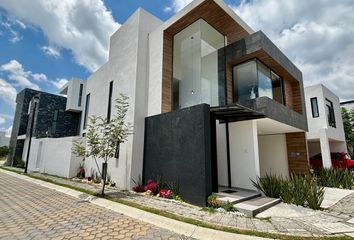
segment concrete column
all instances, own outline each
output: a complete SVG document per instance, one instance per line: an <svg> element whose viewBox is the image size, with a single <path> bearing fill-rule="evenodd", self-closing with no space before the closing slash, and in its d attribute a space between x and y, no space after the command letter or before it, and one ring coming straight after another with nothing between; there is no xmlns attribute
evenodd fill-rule
<svg viewBox="0 0 354 240"><path fill-rule="evenodd" d="M330 151L330 147L328 138L326 129L321 129L319 132L320 138L320 142L322 158L323 166L325 168L330 168L332 167Z"/></svg>

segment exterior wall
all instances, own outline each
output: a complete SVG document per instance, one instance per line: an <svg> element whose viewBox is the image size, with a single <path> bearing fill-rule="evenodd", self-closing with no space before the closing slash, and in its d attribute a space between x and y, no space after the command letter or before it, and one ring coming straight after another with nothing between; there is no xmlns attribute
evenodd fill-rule
<svg viewBox="0 0 354 240"><path fill-rule="evenodd" d="M112 103L112 115L114 115L114 100L122 93L128 96L130 106L127 114L126 121L132 123L134 134L129 137L126 143L120 145L120 152L119 159L110 159L108 163L108 171L114 181L116 181L118 187L125 189L130 189L133 185L132 179L137 180L142 173L143 157L144 125L144 119L147 113L147 103L148 61L149 57L148 48L148 34L162 22L140 8L119 29L111 38L111 50L109 61L88 78L87 83L86 94L90 94L90 102L89 106L88 117L93 115L106 117L108 109L109 83L113 80ZM96 169L96 165L92 159L87 159L86 170L90 171L91 168Z"/></svg>
<svg viewBox="0 0 354 240"><path fill-rule="evenodd" d="M66 107L66 98L58 95L43 93L39 93L39 101L35 116L34 131L33 136L38 138L47 137L56 137L54 138L69 136L75 136L79 134L80 113L72 112L65 111ZM56 126L57 127L53 128L54 114L57 109L58 115ZM27 133L30 129L29 123L27 127Z"/></svg>
<svg viewBox="0 0 354 240"><path fill-rule="evenodd" d="M287 153L286 138L285 134L279 134L275 135L270 135L258 136L259 150L260 172L260 176L263 177L267 174L278 175L278 176L289 177L289 173L287 157Z"/></svg>
<svg viewBox="0 0 354 240"><path fill-rule="evenodd" d="M306 135L307 139L311 141L316 141L319 143L313 143L309 144L309 151L310 157L320 152L322 154L322 158L323 166L329 168L332 166L330 153L340 149L340 152L347 152L345 138L343 123L340 106L339 98L332 92L323 85L319 83L319 85L310 86L305 88L306 104L307 108L307 116L309 128L309 131ZM330 100L333 104L336 126L335 128L329 125L326 113L326 105L325 101L326 99ZM315 118L312 115L311 98L315 97L317 98L318 105L319 117ZM320 146L320 149L317 147Z"/></svg>
<svg viewBox="0 0 354 240"><path fill-rule="evenodd" d="M84 101L86 89L86 81L79 79L75 79L76 78L69 80L69 81L60 91L61 94L66 95L67 98L66 103L66 111L82 112L84 109ZM82 94L81 101L81 106L79 106L80 90L80 84L83 84Z"/></svg>
<svg viewBox="0 0 354 240"><path fill-rule="evenodd" d="M224 186L228 186L227 161L227 152L226 133L226 129L225 124L216 123L216 128L217 148L216 146L217 152L217 160L218 180L218 185Z"/></svg>
<svg viewBox="0 0 354 240"><path fill-rule="evenodd" d="M310 86L305 88L306 104L308 124L309 130L307 134L307 139L319 139L320 135L319 131L322 129L327 129L328 133L328 138L339 141L345 141L345 136L344 132L343 121L341 115L339 98L332 92L323 85L316 85ZM336 128L329 126L326 114L325 105L325 98L333 102L334 112L335 114ZM312 118L311 98L317 97L319 113L319 118Z"/></svg>
<svg viewBox="0 0 354 240"><path fill-rule="evenodd" d="M0 132L0 147L3 146L9 146L9 144L10 138L5 136L5 132Z"/></svg>
<svg viewBox="0 0 354 240"><path fill-rule="evenodd" d="M287 147L288 163L289 173L301 174L305 174L309 172L309 168L307 146L306 136L305 138L305 132L301 132L297 133L286 133L286 141Z"/></svg>
<svg viewBox="0 0 354 240"><path fill-rule="evenodd" d="M209 105L202 104L179 110L146 118L145 152L144 159L144 174L143 179L145 184L149 178L155 180L160 176L166 182L178 184L180 192L182 198L188 202L199 205L206 205L207 197L212 193L211 158L211 135L210 116Z"/></svg>
<svg viewBox="0 0 354 240"><path fill-rule="evenodd" d="M58 176L69 178L75 177L82 162L82 158L76 156L72 152L73 144L75 140L80 139L77 137L67 137L63 138L49 138L37 139L33 138L32 140L30 153L28 167L28 171L37 171ZM26 159L27 151L24 150L23 159Z"/></svg>
<svg viewBox="0 0 354 240"><path fill-rule="evenodd" d="M236 187L246 189L255 189L250 180L251 179L255 180L260 174L259 157L258 147L257 124L258 123L254 120L250 121L235 122L229 123L229 134L231 175L231 181L232 187Z"/></svg>
<svg viewBox="0 0 354 240"><path fill-rule="evenodd" d="M15 156L21 158L22 154L22 146L17 146L18 142L17 140L18 136L26 134L27 128L28 115L28 111L29 103L33 96L39 93L38 91L30 89L25 89L17 94L16 101L16 107L15 114L12 127L12 131L10 140L9 149L9 154L5 165L12 165Z"/></svg>
<svg viewBox="0 0 354 240"><path fill-rule="evenodd" d="M310 158L317 154L321 153L321 146L319 141L309 141L308 144L308 154Z"/></svg>

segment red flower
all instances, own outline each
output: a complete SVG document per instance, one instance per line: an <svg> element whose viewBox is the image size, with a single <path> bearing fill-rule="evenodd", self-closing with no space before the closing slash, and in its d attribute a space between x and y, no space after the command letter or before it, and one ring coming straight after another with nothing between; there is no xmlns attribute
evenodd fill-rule
<svg viewBox="0 0 354 240"><path fill-rule="evenodd" d="M155 194L157 193L157 182L156 182L152 180L148 180L146 186L145 184L144 190L147 191L149 190Z"/></svg>
<svg viewBox="0 0 354 240"><path fill-rule="evenodd" d="M172 194L172 191L167 189L160 189L159 193L160 197L165 198L171 198Z"/></svg>

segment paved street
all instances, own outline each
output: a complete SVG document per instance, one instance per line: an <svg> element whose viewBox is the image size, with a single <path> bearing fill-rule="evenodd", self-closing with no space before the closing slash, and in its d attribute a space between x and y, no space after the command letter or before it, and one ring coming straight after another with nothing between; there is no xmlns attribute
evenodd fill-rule
<svg viewBox="0 0 354 240"><path fill-rule="evenodd" d="M187 239L187 238L138 220L130 218L87 202L71 197L67 195L8 175L0 172L0 239L108 239Z"/></svg>

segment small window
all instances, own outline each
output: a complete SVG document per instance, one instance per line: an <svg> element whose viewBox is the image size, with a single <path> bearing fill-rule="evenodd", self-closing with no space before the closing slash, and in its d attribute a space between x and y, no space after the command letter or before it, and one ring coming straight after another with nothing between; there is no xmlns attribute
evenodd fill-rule
<svg viewBox="0 0 354 240"><path fill-rule="evenodd" d="M82 102L83 88L83 84L80 84L79 95L78 102L78 106L81 107Z"/></svg>
<svg viewBox="0 0 354 240"><path fill-rule="evenodd" d="M84 118L83 129L86 129L86 126L88 113L90 101L90 94L87 94L86 98L85 113Z"/></svg>
<svg viewBox="0 0 354 240"><path fill-rule="evenodd" d="M111 113L112 97L113 86L113 82L112 80L109 84L109 91L108 102L107 117L107 122L110 122L111 117Z"/></svg>
<svg viewBox="0 0 354 240"><path fill-rule="evenodd" d="M312 98L311 99L311 104L312 114L313 118L317 118L319 117L318 102L316 97Z"/></svg>
<svg viewBox="0 0 354 240"><path fill-rule="evenodd" d="M335 116L334 111L333 103L329 100L327 99L325 100L326 104L326 112L329 125L330 126L334 128L336 128Z"/></svg>

